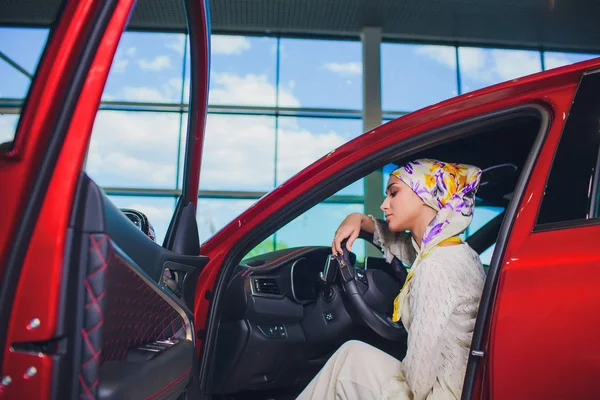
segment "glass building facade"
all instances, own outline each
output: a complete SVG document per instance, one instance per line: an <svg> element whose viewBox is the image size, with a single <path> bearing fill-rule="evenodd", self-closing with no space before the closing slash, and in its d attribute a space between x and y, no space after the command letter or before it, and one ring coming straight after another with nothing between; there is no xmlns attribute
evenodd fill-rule
<svg viewBox="0 0 600 400"><path fill-rule="evenodd" d="M328 152L363 133L362 109L363 105L362 46L361 41L278 37L212 35L209 105L197 216L201 243L266 193ZM119 45L96 120L85 170L107 193L117 206L137 209L147 214L155 228L158 241L162 242L175 206L175 199L181 188L183 156L183 141L187 125L187 103L189 95L190 69L188 35L175 33L125 32ZM383 122L454 96L518 77L595 57L588 54L383 42L381 46L381 98ZM48 29L0 27L0 142L12 140L22 105L48 36ZM363 211L365 191L362 179L297 218L261 244L263 251L295 245L329 245L335 229L349 212ZM470 234L502 210L483 207L476 212Z"/></svg>

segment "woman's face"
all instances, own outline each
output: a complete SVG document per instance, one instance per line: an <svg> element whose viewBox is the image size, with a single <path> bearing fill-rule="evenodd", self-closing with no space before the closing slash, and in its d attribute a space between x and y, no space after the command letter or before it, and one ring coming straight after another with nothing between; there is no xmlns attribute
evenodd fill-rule
<svg viewBox="0 0 600 400"><path fill-rule="evenodd" d="M385 218L390 230L396 232L411 230L424 211L424 208L427 207L413 190L396 176L390 175L386 189L386 197L380 208L385 214Z"/></svg>

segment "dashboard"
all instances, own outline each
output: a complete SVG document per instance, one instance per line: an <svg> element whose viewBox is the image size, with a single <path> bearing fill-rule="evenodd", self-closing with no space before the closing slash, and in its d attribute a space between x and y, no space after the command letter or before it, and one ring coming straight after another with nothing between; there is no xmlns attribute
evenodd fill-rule
<svg viewBox="0 0 600 400"><path fill-rule="evenodd" d="M281 250L242 261L227 286L220 316L215 365L211 391L218 394L225 394L248 390L270 389L297 384L304 379L308 382L325 362L330 354L344 342L355 336L356 325L346 309L339 284L331 274L337 271L337 261L331 259L331 247L313 246ZM320 277L330 277L326 281Z"/></svg>

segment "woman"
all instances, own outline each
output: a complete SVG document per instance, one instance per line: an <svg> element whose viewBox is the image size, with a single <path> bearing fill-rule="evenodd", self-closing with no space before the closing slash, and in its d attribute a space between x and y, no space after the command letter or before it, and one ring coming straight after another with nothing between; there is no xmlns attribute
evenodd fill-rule
<svg viewBox="0 0 600 400"><path fill-rule="evenodd" d="M347 245L349 251L361 229L374 233L374 242L381 246L388 263L395 256L411 267L407 280L394 303L393 321L401 321L408 332L407 354L402 362L370 345L355 340L343 344L300 395L298 399L460 399L475 320L484 282L485 274L477 253L457 237L471 223L475 196L482 170L472 166L446 163L434 160L415 160L392 172L386 188L386 198L381 206L387 223L361 214L351 214L342 223L336 233L331 247L334 255L342 252L341 241L349 237Z"/></svg>

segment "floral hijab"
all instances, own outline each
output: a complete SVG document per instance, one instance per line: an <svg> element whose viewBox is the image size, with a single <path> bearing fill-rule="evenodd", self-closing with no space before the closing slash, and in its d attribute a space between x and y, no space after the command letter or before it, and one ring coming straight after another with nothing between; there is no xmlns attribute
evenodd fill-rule
<svg viewBox="0 0 600 400"><path fill-rule="evenodd" d="M438 212L425 231L420 246L416 246L418 251L417 258L413 264L413 268L436 246L442 242L450 240L460 234L468 227L472 220L475 203L475 195L479 185L482 170L474 166L463 164L448 163L429 159L421 159L410 162L394 171L390 174L396 176L413 190L425 204ZM409 290L404 290L408 285L412 272L411 272L402 291L395 301L393 321L399 321L402 306L400 304Z"/></svg>

